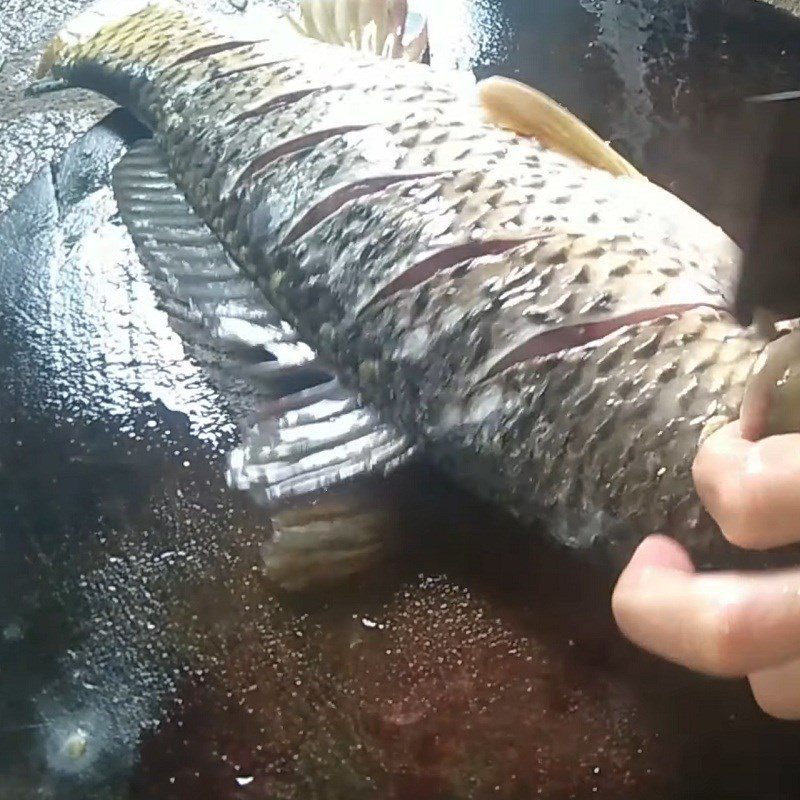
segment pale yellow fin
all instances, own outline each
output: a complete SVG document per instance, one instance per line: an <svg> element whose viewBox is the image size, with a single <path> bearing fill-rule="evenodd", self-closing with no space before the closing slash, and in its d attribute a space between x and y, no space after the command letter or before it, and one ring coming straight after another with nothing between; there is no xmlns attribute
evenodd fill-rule
<svg viewBox="0 0 800 800"><path fill-rule="evenodd" d="M478 94L481 105L488 121L499 126L536 139L544 146L596 168L604 170L616 176L644 178L637 170L587 126L570 112L543 93L518 81L501 77L493 77L478 83Z"/></svg>
<svg viewBox="0 0 800 800"><path fill-rule="evenodd" d="M289 19L297 31L305 36L327 43L351 48L383 57L420 62L428 46L427 22L418 14L409 12L407 0L301 0L298 13Z"/></svg>

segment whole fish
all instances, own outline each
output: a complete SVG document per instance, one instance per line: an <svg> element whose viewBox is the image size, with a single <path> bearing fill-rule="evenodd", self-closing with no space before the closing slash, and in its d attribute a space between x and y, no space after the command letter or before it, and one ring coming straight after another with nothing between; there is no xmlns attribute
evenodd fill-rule
<svg viewBox="0 0 800 800"><path fill-rule="evenodd" d="M268 506L275 522L275 537L265 550L266 563L288 588L361 570L384 548L394 526L390 475L415 456L431 460L456 481L530 524L543 520L556 540L579 548L596 543L624 555L646 534L664 532L679 538L704 565L732 563L734 556L695 495L690 468L702 436L738 416L751 370L758 357L770 367L751 383L749 407L767 433L767 407L782 395L765 333L738 325L729 312L741 253L725 233L673 195L646 180L565 110L535 91L501 79L483 83L416 63L422 34L403 47L405 16L391 3L370 3L388 14L383 25L346 16L356 3L329 4L328 23L306 14L306 38L277 23L234 38L177 6L140 3L99 5L59 35L45 53L34 92L75 86L96 90L130 109L155 135L132 149L115 169L114 188L121 212L174 325L219 374L246 381L263 401L231 459L230 479ZM345 43L373 43L359 48L325 44L326 30Z"/></svg>

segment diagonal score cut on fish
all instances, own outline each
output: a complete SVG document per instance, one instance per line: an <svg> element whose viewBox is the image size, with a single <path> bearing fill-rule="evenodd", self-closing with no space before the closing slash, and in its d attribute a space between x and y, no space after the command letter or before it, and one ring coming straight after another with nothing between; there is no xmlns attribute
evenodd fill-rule
<svg viewBox="0 0 800 800"><path fill-rule="evenodd" d="M475 80L420 64L425 24L408 43L404 1L313 0L291 25L275 23L233 38L175 4L100 3L59 35L45 52L34 92L75 86L99 91L131 110L155 134L125 155L113 174L118 206L167 311L187 342L201 341L215 362L245 378L263 403L230 461L229 480L269 508L276 534L265 547L265 563L278 583L293 589L367 569L388 548L399 513L392 478L407 461L424 456L462 485L531 524L543 520L552 536L564 544L629 554L643 536L660 531L680 538L702 565L729 565L737 556L702 509L691 482L691 465L699 443L711 429L738 416L751 369L762 351L771 365L798 360L795 341L764 351L769 339L758 328L741 329L729 312L741 252L725 233L670 193L649 182L582 123L543 94L507 79ZM748 388L754 436L785 428L763 412L766 403L794 411L774 370L760 370Z"/></svg>

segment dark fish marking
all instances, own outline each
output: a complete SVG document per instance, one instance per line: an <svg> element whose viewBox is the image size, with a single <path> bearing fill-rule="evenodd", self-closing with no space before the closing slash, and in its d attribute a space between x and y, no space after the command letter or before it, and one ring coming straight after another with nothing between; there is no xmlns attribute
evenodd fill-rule
<svg viewBox="0 0 800 800"><path fill-rule="evenodd" d="M270 416L277 417L282 416L289 412L310 408L323 401L337 402L343 404L340 410L354 410L358 405L358 398L342 386L336 377L329 377L328 381L323 381L309 388L273 399L265 401L259 412L262 419ZM251 426L255 423L256 419L249 419L246 425Z"/></svg>
<svg viewBox="0 0 800 800"><path fill-rule="evenodd" d="M352 125L316 131L285 141L256 157L242 172L238 177L234 185L234 190L241 187L245 183L252 179L278 159L288 155L312 148L325 141L353 131L363 130L367 125Z"/></svg>
<svg viewBox="0 0 800 800"><path fill-rule="evenodd" d="M169 68L173 68L188 62L201 59L221 53L236 49L239 49L251 46L263 40L236 40L232 41L225 41L195 49L183 54L170 64Z"/></svg>
<svg viewBox="0 0 800 800"><path fill-rule="evenodd" d="M327 219L335 214L347 203L353 200L377 193L395 184L427 177L433 177L442 173L428 172L426 173L400 174L377 176L354 182L337 189L312 206L292 228L284 239L284 245L289 246L293 244Z"/></svg>
<svg viewBox="0 0 800 800"><path fill-rule="evenodd" d="M538 359L565 350L574 349L604 338L625 327L655 320L667 316L680 314L699 308L708 308L720 311L728 311L708 303L688 303L654 307L584 324L576 324L552 329L536 334L498 360L487 372L485 379L493 377L506 370L523 362Z"/></svg>
<svg viewBox="0 0 800 800"><path fill-rule="evenodd" d="M330 87L317 86L285 93L273 97L258 106L239 113L230 119L229 124L237 123L247 119L265 115L272 112L282 110L311 94L318 91L327 91Z"/></svg>
<svg viewBox="0 0 800 800"><path fill-rule="evenodd" d="M222 68L214 71L211 80L216 80L225 79L235 75L239 75L243 73L267 67L273 67L282 64L289 63L291 59L279 59L265 60L226 69Z"/></svg>
<svg viewBox="0 0 800 800"><path fill-rule="evenodd" d="M499 255L533 240L534 236L512 239L477 240L449 247L436 252L413 265L385 285L365 303L364 308L388 298L399 292L413 287L427 280L439 272L456 266L461 263L485 256Z"/></svg>

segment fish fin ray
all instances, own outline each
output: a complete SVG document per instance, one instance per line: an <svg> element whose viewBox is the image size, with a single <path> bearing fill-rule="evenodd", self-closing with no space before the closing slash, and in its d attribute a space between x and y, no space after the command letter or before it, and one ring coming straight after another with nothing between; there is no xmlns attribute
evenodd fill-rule
<svg viewBox="0 0 800 800"><path fill-rule="evenodd" d="M213 362L214 374L233 375L250 383L260 395L277 396L332 377L331 371L322 365L313 350L300 340L275 309L270 306L256 285L237 268L213 233L191 208L169 174L164 156L154 142L144 139L133 146L113 170L112 183L121 217L131 235L139 257L149 272L161 307L168 315L172 326L194 350L208 356L200 360Z"/></svg>
<svg viewBox="0 0 800 800"><path fill-rule="evenodd" d="M537 139L543 146L619 177L623 176L644 179L638 171L590 128L565 108L543 93L518 81L502 77L494 77L481 81L478 85L478 97L487 120L501 127L509 129L521 135Z"/></svg>
<svg viewBox="0 0 800 800"><path fill-rule="evenodd" d="M256 502L270 509L274 535L263 547L264 564L271 580L285 590L296 591L351 577L373 566L392 552L398 537L400 505L396 472L416 454L413 441L382 421L375 411L362 405L336 378L328 383L297 393L267 406L249 422L242 445L230 455L228 477L230 485L249 493Z"/></svg>
<svg viewBox="0 0 800 800"><path fill-rule="evenodd" d="M208 367L219 384L229 371L255 388L255 412L245 427L241 445L229 456L229 485L248 494L268 509L275 535L263 546L264 562L271 580L286 590L298 590L345 578L368 569L385 556L395 538L399 510L392 476L414 453L413 443L364 404L327 369L267 302L255 284L234 263L206 224L196 215L169 174L165 158L156 143L146 140L136 143L114 169L112 183L120 212L172 326L192 348L192 354Z"/></svg>
<svg viewBox="0 0 800 800"><path fill-rule="evenodd" d="M428 26L426 17L422 14L409 9L407 0L302 0L297 14L289 19L295 30L308 38L365 52L388 59L400 59L417 62L423 59L428 47Z"/></svg>

